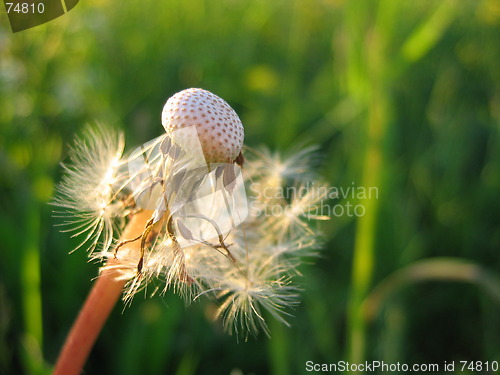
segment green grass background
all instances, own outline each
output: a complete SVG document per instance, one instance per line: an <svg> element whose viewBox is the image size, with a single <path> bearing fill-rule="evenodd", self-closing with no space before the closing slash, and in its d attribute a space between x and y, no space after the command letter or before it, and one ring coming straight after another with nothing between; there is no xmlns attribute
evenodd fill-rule
<svg viewBox="0 0 500 375"><path fill-rule="evenodd" d="M209 318L214 305L205 300L187 307L175 294L145 299L138 295L129 309L117 306L91 354L85 374L276 374L305 374L305 361L325 362L377 360L395 363L439 363L462 360L500 361L500 5L499 0L244 0L137 1L83 0L67 15L35 28L12 35L5 12L0 15L0 374L47 374L99 268L88 261L84 251L67 254L77 243L56 229L48 203L61 176L59 162L67 157L68 145L87 123L102 122L125 130L129 149L161 134L160 112L168 96L187 87L203 87L221 96L235 108L245 125L246 144L284 151L300 143L320 145L321 175L333 186L377 186L379 199L349 201L366 206L365 217L334 216L322 225L325 243L319 259L303 268L301 304L294 310L291 329L270 320L271 339L262 335L245 343L223 333Z"/></svg>

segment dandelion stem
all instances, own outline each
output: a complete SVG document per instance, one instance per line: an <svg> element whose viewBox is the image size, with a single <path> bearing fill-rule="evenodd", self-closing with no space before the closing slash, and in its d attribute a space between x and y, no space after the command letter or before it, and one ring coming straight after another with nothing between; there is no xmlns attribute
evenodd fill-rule
<svg viewBox="0 0 500 375"><path fill-rule="evenodd" d="M119 267L106 267L98 277L79 314L66 340L55 366L54 375L76 375L82 372L83 367L97 337L105 322L122 293L126 280L117 278L119 275ZM133 216L131 220L123 232L122 239L134 238L143 233L145 227L148 221L151 217L151 211L142 211ZM130 252L141 252L140 241L130 242L124 245ZM110 259L107 265L120 265L120 260L116 259Z"/></svg>

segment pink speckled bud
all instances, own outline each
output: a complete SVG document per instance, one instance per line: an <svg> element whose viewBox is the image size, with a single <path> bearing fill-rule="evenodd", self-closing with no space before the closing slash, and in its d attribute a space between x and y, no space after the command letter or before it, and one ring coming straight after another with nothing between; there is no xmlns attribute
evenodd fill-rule
<svg viewBox="0 0 500 375"><path fill-rule="evenodd" d="M241 121L236 113L227 102L210 92L199 88L190 88L177 93L169 98L163 109L162 116L162 123L167 133L173 141L189 152L197 140L193 136L194 132L188 133L176 130L192 127L196 129L197 136L207 163L233 163L238 157L243 147L244 131Z"/></svg>

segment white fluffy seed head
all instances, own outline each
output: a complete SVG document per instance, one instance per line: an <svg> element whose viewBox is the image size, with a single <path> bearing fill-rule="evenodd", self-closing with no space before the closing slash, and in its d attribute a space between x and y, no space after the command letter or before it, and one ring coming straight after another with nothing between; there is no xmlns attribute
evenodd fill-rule
<svg viewBox="0 0 500 375"><path fill-rule="evenodd" d="M237 158L241 151L244 139L244 130L241 121L236 113L227 102L209 91L197 88L191 88L179 92L169 98L163 109L162 116L162 123L168 135L176 143L189 152L193 148L196 141L192 139L192 133L188 136L183 132L178 130L193 126L196 130L200 145L207 163L232 163Z"/></svg>

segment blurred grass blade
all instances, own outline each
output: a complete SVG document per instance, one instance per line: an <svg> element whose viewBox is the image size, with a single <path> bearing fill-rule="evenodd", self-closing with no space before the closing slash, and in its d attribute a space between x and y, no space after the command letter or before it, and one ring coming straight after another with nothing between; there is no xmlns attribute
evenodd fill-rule
<svg viewBox="0 0 500 375"><path fill-rule="evenodd" d="M272 332L271 337L269 340L268 346L270 366L272 370L271 373L274 375L285 375L290 374L290 355L289 336L285 326L275 320L269 320L270 331Z"/></svg>
<svg viewBox="0 0 500 375"><path fill-rule="evenodd" d="M23 352L25 370L31 374L40 374L44 367L43 354L43 336L42 313L42 306L40 286L40 262L39 243L40 221L40 212L39 205L35 198L28 193L27 201L25 242L21 260L21 276L23 310L24 324L25 330L23 340L24 354Z"/></svg>
<svg viewBox="0 0 500 375"><path fill-rule="evenodd" d="M176 375L192 375L196 374L199 361L199 359L191 352L187 352L183 357L180 362L180 363L176 372Z"/></svg>
<svg viewBox="0 0 500 375"><path fill-rule="evenodd" d="M412 62L418 61L420 59L432 49L442 37L453 20L455 16L455 6L453 0L445 0L440 3L429 17L419 26L414 31L407 39L404 43L401 49L401 53L404 60Z"/></svg>
<svg viewBox="0 0 500 375"><path fill-rule="evenodd" d="M348 25L351 39L350 50L357 50L362 51L360 56L355 52L348 53L348 67L357 77L353 85L349 85L349 96L360 99L358 103L361 113L367 113L362 120L363 124L361 131L363 135L363 139L357 152L360 156L362 178L359 186L366 189L372 187L383 190L383 173L388 169L385 165L388 144L386 138L391 117L391 95L384 80L387 70L388 61L386 48L387 42L384 38L384 32L376 27L367 26L364 17L357 15L350 20L355 24ZM375 261L375 245L377 224L380 203L378 197L367 196L358 202L365 207L365 214L357 218L352 269L351 289L348 310L348 359L355 364L364 361L366 344L366 331L365 322L362 315L362 302L368 293L371 284ZM363 7L364 11L369 13L370 9L365 2L354 3L351 13L355 13ZM369 69L355 69L357 59L362 62L370 61ZM359 35L365 36L360 40Z"/></svg>
<svg viewBox="0 0 500 375"><path fill-rule="evenodd" d="M420 282L427 281L465 282L476 285L487 293L500 304L500 279L474 262L453 258L435 258L416 262L390 275L377 286L366 299L364 303L364 315L366 320L371 321L377 316L385 302L398 291L404 287Z"/></svg>

